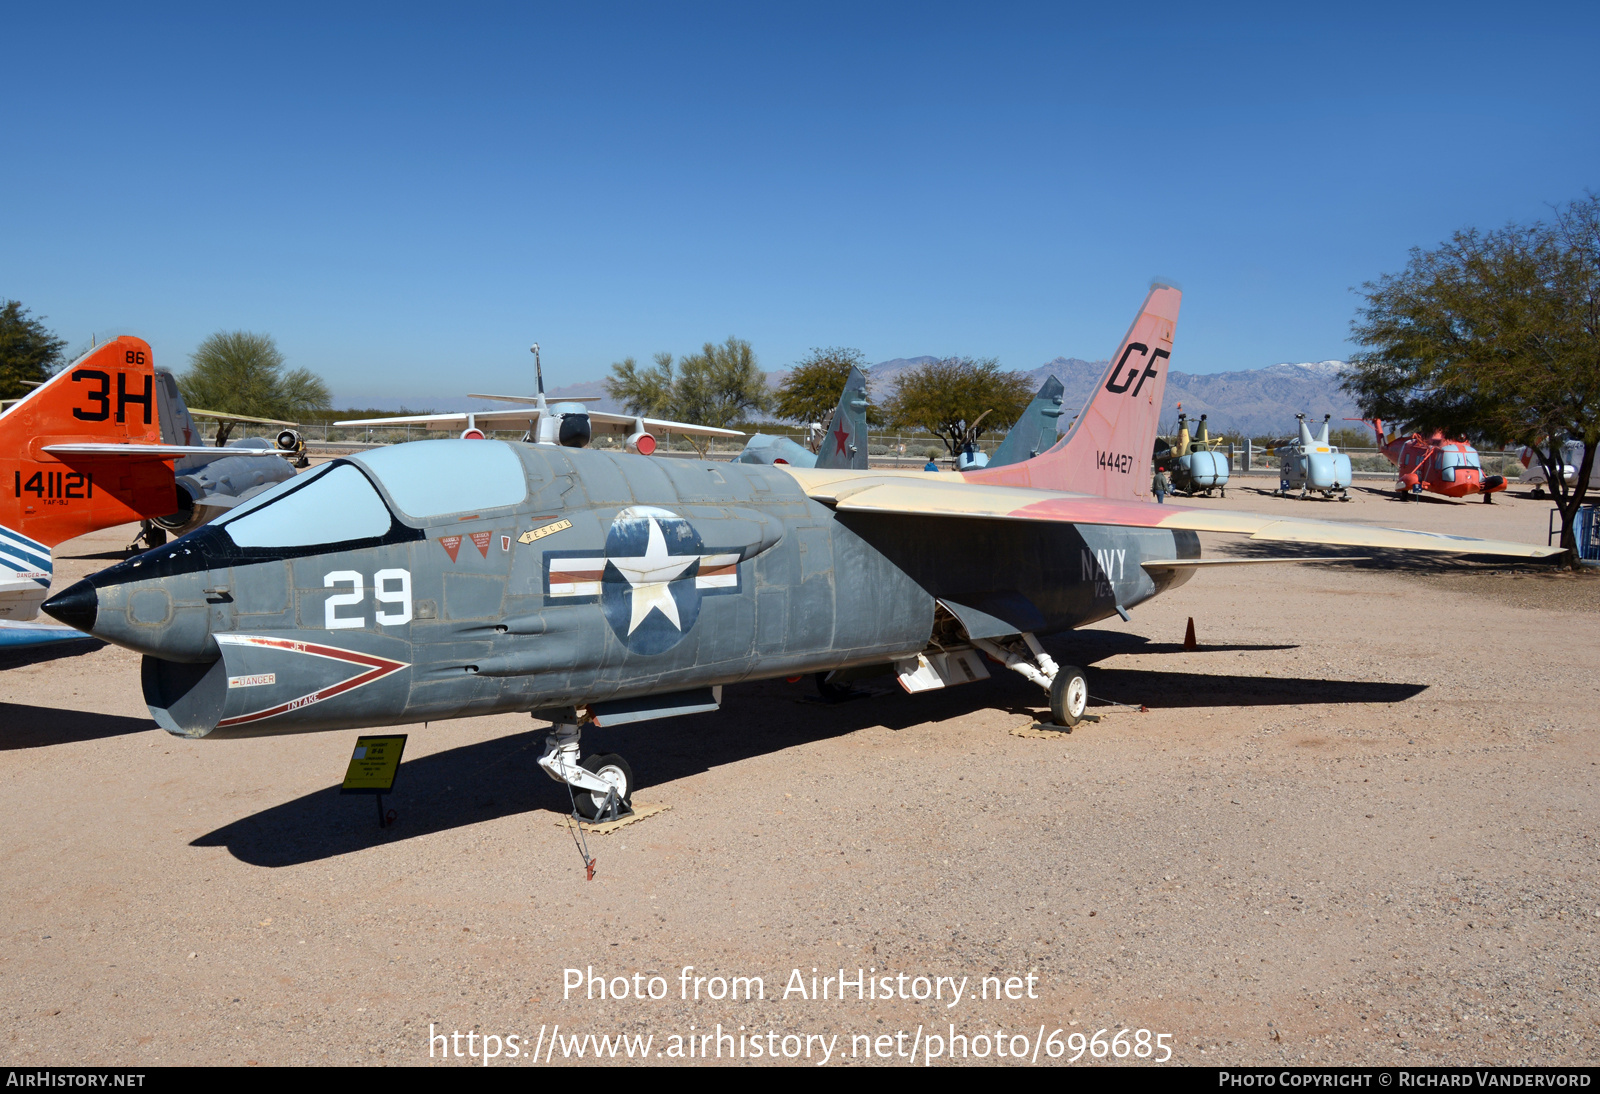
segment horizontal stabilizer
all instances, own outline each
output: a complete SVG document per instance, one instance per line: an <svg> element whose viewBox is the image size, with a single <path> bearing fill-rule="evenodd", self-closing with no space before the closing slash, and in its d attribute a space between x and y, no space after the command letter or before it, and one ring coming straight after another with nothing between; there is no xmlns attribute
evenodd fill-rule
<svg viewBox="0 0 1600 1094"><path fill-rule="evenodd" d="M94 640L92 636L76 629L57 624L30 622L19 622L0 617L0 649L32 646L64 641L83 640Z"/></svg>
<svg viewBox="0 0 1600 1094"><path fill-rule="evenodd" d="M298 427L299 423L290 421L262 418L224 412L187 408L192 416L221 421L246 424L274 425L285 427Z"/></svg>
<svg viewBox="0 0 1600 1094"><path fill-rule="evenodd" d="M514 396L479 393L469 393L468 398L484 399L528 405L537 405L540 397L536 396ZM573 403L596 402L602 401L604 397L600 396L558 396L550 395L546 397L548 403Z"/></svg>
<svg viewBox="0 0 1600 1094"><path fill-rule="evenodd" d="M594 411L586 411L593 433L632 434L637 422L642 422L646 430L653 434L664 433L729 437L745 437L744 431L650 418L645 418ZM351 428L414 426L431 431L455 431L465 428L469 419L467 412L444 414L421 415L341 421L333 423L336 427ZM525 409L481 411L471 412L471 418L477 427L528 428L541 416L538 410L530 407Z"/></svg>
<svg viewBox="0 0 1600 1094"><path fill-rule="evenodd" d="M65 461L73 457L109 457L131 459L159 459L203 457L219 458L235 456L281 456L277 449L227 446L223 447L155 444L115 443L68 443L45 446L40 450Z"/></svg>

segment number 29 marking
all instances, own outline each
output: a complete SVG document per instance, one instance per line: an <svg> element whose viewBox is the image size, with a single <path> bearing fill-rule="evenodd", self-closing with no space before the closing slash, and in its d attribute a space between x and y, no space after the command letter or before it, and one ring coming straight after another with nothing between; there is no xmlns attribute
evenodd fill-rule
<svg viewBox="0 0 1600 1094"><path fill-rule="evenodd" d="M387 611L380 607L374 611L374 619L381 625L396 626L408 623L412 618L411 575L407 569L394 568L377 571L373 576L373 598L381 605L398 605L398 609ZM340 608L362 603L365 597L365 578L360 572L352 570L331 571L324 576L324 588L332 589L346 584L351 591L331 594L325 602L325 627L330 630L360 628L367 626L365 616L342 616L337 613Z"/></svg>

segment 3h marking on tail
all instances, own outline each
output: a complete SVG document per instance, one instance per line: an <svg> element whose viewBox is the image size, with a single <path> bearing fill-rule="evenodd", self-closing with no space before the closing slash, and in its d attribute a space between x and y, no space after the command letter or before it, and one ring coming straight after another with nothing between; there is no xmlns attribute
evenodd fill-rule
<svg viewBox="0 0 1600 1094"><path fill-rule="evenodd" d="M84 421L105 421L111 416L110 375L104 371L95 369L77 369L70 376L71 382L98 381L98 390L90 390L85 393L88 400L99 408L73 408L72 413L75 418ZM116 422L125 423L127 407L131 404L143 407L143 425L152 424L152 375L143 376L143 395L130 393L127 386L127 373L118 371L116 381ZM129 359L135 357L135 351L128 351ZM137 356L143 362L144 354L138 351Z"/></svg>

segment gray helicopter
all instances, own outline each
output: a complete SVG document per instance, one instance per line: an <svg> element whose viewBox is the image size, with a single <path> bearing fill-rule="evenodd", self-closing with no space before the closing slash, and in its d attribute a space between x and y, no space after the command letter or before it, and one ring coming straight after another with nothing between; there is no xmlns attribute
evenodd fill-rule
<svg viewBox="0 0 1600 1094"><path fill-rule="evenodd" d="M1338 494L1341 502L1351 501L1348 491L1353 476L1350 456L1329 443L1330 415L1325 415L1319 434L1314 438L1303 414L1297 414L1298 436L1297 441L1276 448L1275 453L1281 460L1280 487L1276 494L1287 497L1297 487L1300 491L1299 498L1304 499L1313 491L1318 492L1326 499Z"/></svg>

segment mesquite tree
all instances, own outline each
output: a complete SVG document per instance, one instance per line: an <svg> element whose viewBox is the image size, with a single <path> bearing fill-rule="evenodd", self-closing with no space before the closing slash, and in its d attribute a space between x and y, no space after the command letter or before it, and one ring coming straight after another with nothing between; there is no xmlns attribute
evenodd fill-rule
<svg viewBox="0 0 1600 1094"><path fill-rule="evenodd" d="M958 454L967 439L975 440L985 431L1007 429L1016 422L1033 398L1033 386L1024 374L1000 371L997 359L951 358L930 363L902 374L885 408L888 418L897 427L921 430L939 436L952 456Z"/></svg>
<svg viewBox="0 0 1600 1094"><path fill-rule="evenodd" d="M1509 226L1489 232L1466 229L1434 250L1413 249L1406 269L1362 286L1365 304L1352 324L1353 339L1363 346L1344 385L1368 417L1393 419L1406 427L1528 447L1544 470L1561 519L1561 543L1572 566L1578 558L1572 525L1585 500L1600 440L1600 196L1592 195L1559 209L1551 222ZM1563 473L1563 445L1568 439L1582 442L1582 456L1571 484Z"/></svg>

